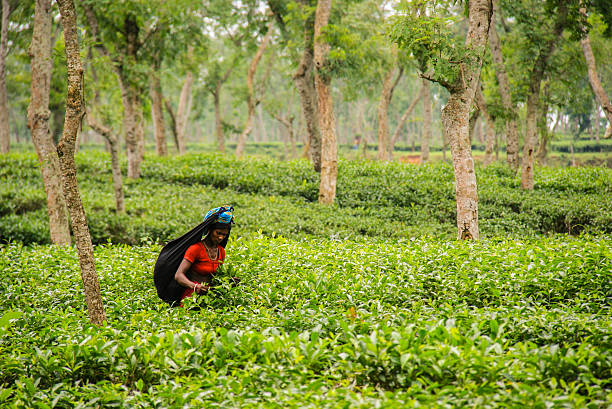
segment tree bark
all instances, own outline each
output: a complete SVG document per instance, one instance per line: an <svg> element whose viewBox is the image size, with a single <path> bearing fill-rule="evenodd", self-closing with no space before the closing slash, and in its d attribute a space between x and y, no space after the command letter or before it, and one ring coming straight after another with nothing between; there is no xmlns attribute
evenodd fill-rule
<svg viewBox="0 0 612 409"><path fill-rule="evenodd" d="M190 102L192 97L192 89L194 80L192 71L188 71L186 74L185 81L181 91L176 117L176 132L178 144L178 154L185 154L185 135L191 106Z"/></svg>
<svg viewBox="0 0 612 409"><path fill-rule="evenodd" d="M257 102L257 98L255 94L254 85L254 79L257 67L269 42L272 32L272 27L273 19L268 24L267 31L264 38L260 44L254 57L249 67L247 75L247 87L248 91L247 104L247 120L243 131L239 137L235 154L239 159L243 153L246 140L251 132L253 127L253 119L255 114L255 110Z"/></svg>
<svg viewBox="0 0 612 409"><path fill-rule="evenodd" d="M610 133L612 132L612 105L602 85L596 70L596 65L588 34L588 32L581 41L581 43L587 66L589 82L599 104L600 104L609 123L609 126L606 133L606 138L611 137Z"/></svg>
<svg viewBox="0 0 612 409"><path fill-rule="evenodd" d="M423 126L421 138L421 163L427 162L429 159L429 146L431 138L432 112L432 102L430 86L429 81L425 79L422 79L423 100Z"/></svg>
<svg viewBox="0 0 612 409"><path fill-rule="evenodd" d="M104 138L108 143L109 152L111 156L111 164L112 176L117 212L122 213L125 211L123 187L122 182L122 176L120 166L118 150L118 138L113 132L111 128L105 126L95 121L92 116L88 114L87 116L88 124L93 130Z"/></svg>
<svg viewBox="0 0 612 409"><path fill-rule="evenodd" d="M49 97L52 66L51 59L51 0L36 0L32 41L28 51L31 59L31 92L30 103L28 107L28 125L41 167L41 171L46 194L50 233L52 242L57 245L70 244L71 242L67 208L61 184L59 161L49 126L50 113L49 108Z"/></svg>
<svg viewBox="0 0 612 409"><path fill-rule="evenodd" d="M8 49L8 35L9 17L11 13L11 8L8 0L2 0L2 18L0 28L0 154L5 154L9 152L10 148L9 110L6 83L6 60Z"/></svg>
<svg viewBox="0 0 612 409"><path fill-rule="evenodd" d="M152 112L156 145L156 153L160 156L167 156L167 147L165 133L165 128L163 112L163 97L160 78L160 73L161 63L160 58L156 55L154 66L151 75L151 91L150 89L152 104Z"/></svg>
<svg viewBox="0 0 612 409"><path fill-rule="evenodd" d="M314 19L311 17L306 20L304 32L304 50L297 69L293 77L299 96L306 127L306 131L308 154L313 163L313 167L316 172L321 172L321 137L319 121L319 110L317 104L317 97L313 75L314 67Z"/></svg>
<svg viewBox="0 0 612 409"><path fill-rule="evenodd" d="M294 120L294 116L290 115L287 117L282 116L279 114L274 114L274 118L282 124L286 131L286 138L282 138L286 141L285 145L290 144L291 154L290 158L286 151L286 157L290 159L295 159L297 156L297 152L294 135L294 128L293 124ZM287 151L289 149L285 148Z"/></svg>
<svg viewBox="0 0 612 409"><path fill-rule="evenodd" d="M484 167L488 166L493 160L492 156L495 143L495 139L494 122L489 113L486 104L481 88L477 86L475 96L476 103L479 109L485 120L486 131L485 150L485 156L483 162Z"/></svg>
<svg viewBox="0 0 612 409"><path fill-rule="evenodd" d="M466 37L466 48L474 51L474 64L463 68L463 76L457 80L449 90L450 94L448 102L443 109L441 117L446 137L449 141L452 155L455 179L457 207L458 239L479 239L478 218L478 208L477 187L469 133L469 113L479 81L482 60L485 50L492 12L490 0L470 0L469 5L469 18L468 31Z"/></svg>
<svg viewBox="0 0 612 409"><path fill-rule="evenodd" d="M326 204L333 204L336 193L337 171L337 146L333 105L331 90L331 77L327 71L327 58L330 47L321 36L323 28L328 24L331 8L331 0L318 0L315 17L314 38L314 49L315 81L322 139L321 150L321 174L319 196L319 203Z"/></svg>
<svg viewBox="0 0 612 409"><path fill-rule="evenodd" d="M84 113L82 97L82 70L77 39L76 15L73 0L57 0L60 10L62 26L64 30L65 48L67 61L68 83L68 91L66 99L66 114L62 137L57 148L61 169L65 196L67 201L79 257L82 278L89 315L91 322L101 326L106 319L101 296L99 283L93 255L93 248L80 195L78 190L74 157L74 147L78 130Z"/></svg>
<svg viewBox="0 0 612 409"><path fill-rule="evenodd" d="M396 70L395 61L391 67L387 72L383 81L383 85L377 111L378 127L378 161L384 161L391 160L393 151L390 149L388 123L388 108L391 102L393 92L403 73L403 69L401 67L394 81L393 77Z"/></svg>
<svg viewBox="0 0 612 409"><path fill-rule="evenodd" d="M537 109L540 102L540 93L541 83L544 77L547 67L549 59L556 47L558 41L561 37L563 32L563 27L561 23L567 14L567 6L561 1L554 29L554 37L543 46L534 63L534 67L531 73L529 89L526 107L526 124L525 141L523 155L521 179L521 188L527 190L533 190L534 186L533 175L533 170L535 151L535 147L537 143Z"/></svg>
<svg viewBox="0 0 612 409"><path fill-rule="evenodd" d="M506 71L502 53L500 40L496 28L494 19L489 30L489 43L499 87L499 91L502 100L502 104L507 115L506 120L506 140L507 164L512 170L516 172L519 166L519 139L517 125L517 110L515 105L512 101L508 77ZM494 0L495 15L499 8L496 0Z"/></svg>

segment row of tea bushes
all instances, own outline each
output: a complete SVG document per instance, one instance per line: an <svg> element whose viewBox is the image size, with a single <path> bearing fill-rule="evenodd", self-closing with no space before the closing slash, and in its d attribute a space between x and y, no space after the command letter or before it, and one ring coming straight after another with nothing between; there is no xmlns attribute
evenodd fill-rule
<svg viewBox="0 0 612 409"><path fill-rule="evenodd" d="M610 372L612 368L612 247L610 237L567 237L486 241L470 243L424 239L360 241L320 240L301 241L257 235L230 240L225 274L242 277L242 284L234 289L224 283L215 294L188 301L183 308L169 308L157 299L150 275L160 246L98 245L95 256L109 323L100 329L88 325L75 250L69 247L2 245L0 251L0 398L7 407L350 407L575 407L604 408L612 403Z"/></svg>
<svg viewBox="0 0 612 409"><path fill-rule="evenodd" d="M253 158L241 160L210 154L193 154L170 158L148 158L143 165L142 179L125 181L126 215L117 215L114 211L114 202L107 154L87 150L77 156L80 186L94 243L108 242L136 244L148 239L165 241L179 235L198 222L208 208L231 202L236 208L240 234L259 231L293 237L404 237L426 235L449 238L454 236L456 212L452 168L446 164L417 166L393 163L340 161L337 202L332 208L317 205L318 176L306 161L280 162ZM518 237L551 233L610 233L612 229L612 211L608 204L612 191L612 170L600 168L566 169L538 168L536 178L536 189L532 192L520 191L518 179L504 166L493 166L478 170L480 224L483 237L506 235ZM27 243L49 243L45 196L36 159L33 154L14 154L0 158L0 242L11 240Z"/></svg>

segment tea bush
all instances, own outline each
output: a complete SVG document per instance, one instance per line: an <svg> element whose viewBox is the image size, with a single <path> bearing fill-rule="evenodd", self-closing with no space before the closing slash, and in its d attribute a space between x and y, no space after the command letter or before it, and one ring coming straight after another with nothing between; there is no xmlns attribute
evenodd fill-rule
<svg viewBox="0 0 612 409"><path fill-rule="evenodd" d="M426 239L376 240L296 240L257 234L231 238L224 274L242 277L242 284L234 289L225 283L213 294L186 301L184 308L169 308L156 297L150 274L160 247L156 245L97 245L95 254L108 321L101 329L88 325L76 251L69 247L39 246L26 247L15 242L0 247L0 399L5 407L346 407L479 407L604 408L612 405L612 310L612 241L609 236L554 237L525 240L485 240L475 243Z"/></svg>
<svg viewBox="0 0 612 409"><path fill-rule="evenodd" d="M336 206L328 207L317 204L319 178L307 161L282 162L259 158L236 159L216 154L193 154L165 158L151 157L144 161L140 180L125 180L126 215L115 214L108 154L89 149L76 155L80 187L94 243L119 243L136 244L148 239L164 241L176 237L200 221L206 210L223 203L235 204L241 232L275 234L294 238L333 237L339 238L435 236L452 239L455 235L456 208L452 167L444 163L420 166L362 161L340 161ZM601 168L536 168L536 189L528 193L519 189L520 180L506 166L497 165L478 169L480 225L483 237L509 236L518 237L557 233L612 233L612 212L608 203L612 193L612 170ZM32 153L16 153L0 158L0 242L49 243L44 192L36 159Z"/></svg>

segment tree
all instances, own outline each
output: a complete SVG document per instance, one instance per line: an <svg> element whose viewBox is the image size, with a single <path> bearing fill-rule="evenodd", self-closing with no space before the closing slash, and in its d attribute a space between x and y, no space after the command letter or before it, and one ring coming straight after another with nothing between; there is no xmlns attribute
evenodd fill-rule
<svg viewBox="0 0 612 409"><path fill-rule="evenodd" d="M143 99L146 89L149 85L148 77L154 64L154 58L167 58L176 56L189 44L198 44L202 42L201 17L197 12L202 5L194 0L188 0L177 2L166 2L159 0L144 2L133 0L118 3L111 0L85 0L81 3L87 18L89 31L101 53L109 59L118 81L124 110L123 121L128 157L128 178L139 178L141 162L144 158L144 124ZM182 120L177 116L177 125ZM161 49L164 54L157 56Z"/></svg>
<svg viewBox="0 0 612 409"><path fill-rule="evenodd" d="M9 111L6 82L6 59L8 52L8 37L9 19L11 14L15 7L7 0L2 0L2 10L0 29L0 153L8 153L10 148L10 138L9 119L8 115Z"/></svg>
<svg viewBox="0 0 612 409"><path fill-rule="evenodd" d="M60 177L60 166L57 154L49 126L49 100L51 76L51 29L52 25L50 0L36 0L32 41L28 51L31 61L31 82L30 103L28 107L28 125L41 167L43 182L47 198L50 234L52 242L57 245L70 244L71 240L68 218L68 212L62 188Z"/></svg>
<svg viewBox="0 0 612 409"><path fill-rule="evenodd" d="M517 126L517 110L513 101L501 47L501 43L497 31L495 22L497 16L501 11L498 0L493 0L494 10L493 21L490 27L489 34L489 44L499 88L499 92L505 112L506 130L506 143L507 162L508 166L516 173L519 165L519 138Z"/></svg>
<svg viewBox="0 0 612 409"><path fill-rule="evenodd" d="M422 79L422 91L423 113L423 126L421 140L421 163L427 162L429 159L429 145L431 138L432 114L432 99L429 81L425 79Z"/></svg>
<svg viewBox="0 0 612 409"><path fill-rule="evenodd" d="M378 160L384 161L392 159L392 150L390 150L388 123L388 108L391 102L394 90L402 77L404 69L397 66L397 57L396 54L394 60L384 76L382 91L380 97L377 111L378 127Z"/></svg>
<svg viewBox="0 0 612 409"><path fill-rule="evenodd" d="M57 152L59 159L64 192L68 206L78 252L82 278L90 321L97 325L102 325L106 319L101 296L99 283L93 256L93 248L80 195L78 189L76 175L76 166L74 160L74 151L77 133L84 114L82 95L82 80L83 70L81 65L79 47L77 37L76 11L72 0L57 0L59 6L64 34L68 76L68 92L66 98L66 114L62 137L57 147Z"/></svg>
<svg viewBox="0 0 612 409"><path fill-rule="evenodd" d="M253 127L253 119L255 112L255 108L258 103L257 97L254 86L254 79L257 67L270 40L273 22L271 19L268 24L266 33L258 48L256 53L252 60L247 73L247 118L245 126L239 137L238 143L236 149L236 156L241 157L243 153L246 139L251 132Z"/></svg>
<svg viewBox="0 0 612 409"><path fill-rule="evenodd" d="M540 101L541 84L549 67L549 60L554 51L558 46L565 28L572 24L569 15L571 4L563 0L550 1L552 10L542 16L542 20L534 20L538 13L527 13L523 20L519 20L527 30L533 30L533 24L540 24L527 41L532 51L535 46L536 54L531 67L529 76L526 109L525 141L523 152L521 179L521 188L529 190L534 188L533 170L537 137L537 111ZM555 17L552 21L548 18L549 13ZM534 6L529 3L521 5L525 7Z"/></svg>
<svg viewBox="0 0 612 409"><path fill-rule="evenodd" d="M585 30L583 38L581 40L581 44L587 66L589 82L596 98L599 104L602 108L609 124L605 134L606 139L612 137L612 105L602 85L597 72L594 54L591 45L589 34ZM586 8L582 7L580 11L586 18Z"/></svg>
<svg viewBox="0 0 612 409"><path fill-rule="evenodd" d="M444 132L450 143L455 177L457 213L458 239L478 239L478 204L476 179L469 135L469 114L479 80L482 61L487 41L488 32L492 14L492 5L490 0L471 0L468 5L468 27L464 45L456 41L457 36L448 30L449 18L439 16L449 11L439 7L428 14L409 10L405 15L397 20L391 34L400 46L410 50L419 62L423 77L439 83L447 89L450 95L441 115Z"/></svg>
<svg viewBox="0 0 612 409"><path fill-rule="evenodd" d="M161 84L161 69L162 61L159 51L153 55L153 64L152 68L150 90L152 105L152 113L154 128L154 136L156 144L156 153L160 156L167 156L167 147L165 133L165 123L163 113L163 94Z"/></svg>
<svg viewBox="0 0 612 409"><path fill-rule="evenodd" d="M332 0L319 0L316 7L314 33L314 50L315 82L322 140L321 149L321 177L319 193L319 203L326 204L333 204L336 193L337 165L337 152L336 129L331 92L331 77L327 67L329 50L329 45L322 35L324 28L328 25Z"/></svg>

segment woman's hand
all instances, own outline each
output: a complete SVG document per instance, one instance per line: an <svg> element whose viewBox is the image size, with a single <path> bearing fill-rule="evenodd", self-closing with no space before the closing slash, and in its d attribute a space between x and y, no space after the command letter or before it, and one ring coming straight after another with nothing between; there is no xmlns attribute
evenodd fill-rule
<svg viewBox="0 0 612 409"><path fill-rule="evenodd" d="M195 293L201 295L201 294L205 294L210 290L210 286L209 285L200 283L195 285L194 290Z"/></svg>

